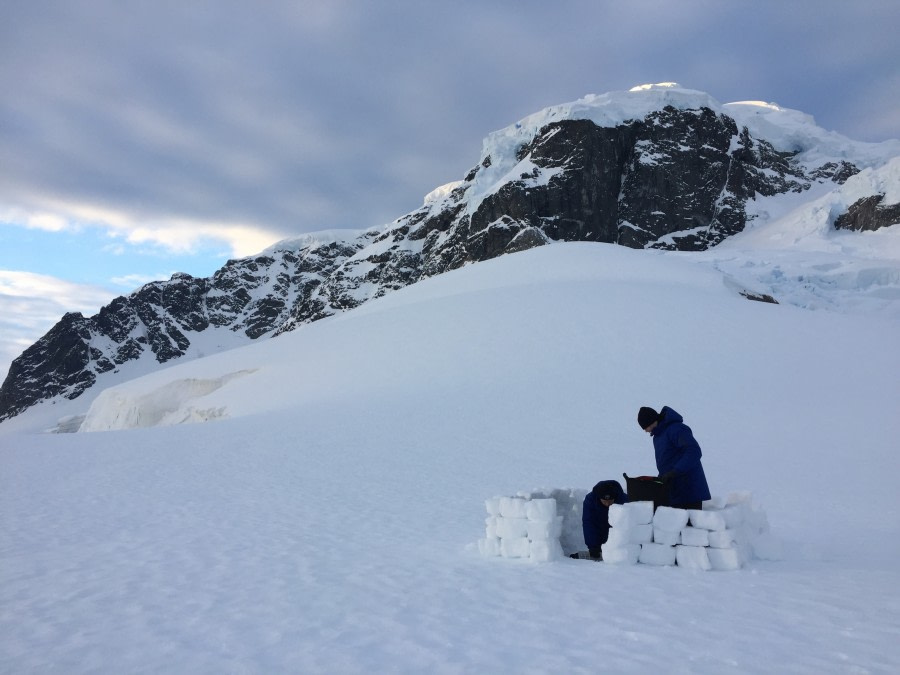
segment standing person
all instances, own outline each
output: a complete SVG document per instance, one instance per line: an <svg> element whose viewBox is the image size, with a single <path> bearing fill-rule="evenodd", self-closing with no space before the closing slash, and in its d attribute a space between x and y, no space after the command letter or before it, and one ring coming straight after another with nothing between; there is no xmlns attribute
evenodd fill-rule
<svg viewBox="0 0 900 675"><path fill-rule="evenodd" d="M668 484L670 489L670 505L676 508L689 509L701 509L703 501L711 498L710 492L701 462L702 452L689 427L683 423L683 416L665 405L659 413L648 407L641 407L638 414L638 422L641 428L652 436L659 479Z"/></svg>
<svg viewBox="0 0 900 675"><path fill-rule="evenodd" d="M623 504L628 500L620 484L614 480L599 481L586 496L583 503L582 520L585 543L588 548L588 555L593 560L602 560L601 546L607 541L610 527L608 520L609 507L614 503ZM570 557L586 557L583 555L575 554Z"/></svg>

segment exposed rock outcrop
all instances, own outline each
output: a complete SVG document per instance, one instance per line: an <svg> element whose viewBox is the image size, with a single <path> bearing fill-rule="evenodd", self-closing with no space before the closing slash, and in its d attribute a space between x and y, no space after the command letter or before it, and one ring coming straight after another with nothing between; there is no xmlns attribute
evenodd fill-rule
<svg viewBox="0 0 900 675"><path fill-rule="evenodd" d="M840 215L835 221L835 228L858 231L874 231L900 223L900 203L894 204L883 204L884 195L878 194L856 200L845 213Z"/></svg>

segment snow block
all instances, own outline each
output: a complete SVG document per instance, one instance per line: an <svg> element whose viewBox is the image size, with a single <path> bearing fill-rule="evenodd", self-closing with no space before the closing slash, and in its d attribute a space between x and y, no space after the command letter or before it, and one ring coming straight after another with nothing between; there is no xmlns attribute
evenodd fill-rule
<svg viewBox="0 0 900 675"><path fill-rule="evenodd" d="M501 555L506 558L526 558L530 557L531 549L531 542L525 537L519 538L501 538L500 545Z"/></svg>
<svg viewBox="0 0 900 675"><path fill-rule="evenodd" d="M639 502L632 502L625 505L631 513L633 524L637 525L644 524L648 524L652 523L654 512L653 501L641 501Z"/></svg>
<svg viewBox="0 0 900 675"><path fill-rule="evenodd" d="M533 499L526 503L526 516L530 521L553 522L557 516L557 504L555 499L541 498L543 499Z"/></svg>
<svg viewBox="0 0 900 675"><path fill-rule="evenodd" d="M653 540L655 543L673 546L682 543L681 540L680 530L673 531L661 529L655 526L654 525Z"/></svg>
<svg viewBox="0 0 900 675"><path fill-rule="evenodd" d="M724 548L708 548L706 551L713 570L728 571L732 571L740 569L742 565L742 557L737 549L732 548L728 549Z"/></svg>
<svg viewBox="0 0 900 675"><path fill-rule="evenodd" d="M496 529L497 535L502 539L510 539L523 538L527 537L527 528L528 522L526 518L513 518L501 517L497 518Z"/></svg>
<svg viewBox="0 0 900 675"><path fill-rule="evenodd" d="M688 510L674 508L660 505L657 509L653 517L653 526L660 529L677 532L687 526L689 518Z"/></svg>
<svg viewBox="0 0 900 675"><path fill-rule="evenodd" d="M704 547L680 545L675 547L677 566L692 569L697 569L706 571L712 569L708 554L708 549Z"/></svg>
<svg viewBox="0 0 900 675"><path fill-rule="evenodd" d="M630 543L630 528L611 528L609 531L606 544L612 548L616 548L624 546Z"/></svg>
<svg viewBox="0 0 900 675"><path fill-rule="evenodd" d="M630 529L630 543L635 544L651 543L653 539L653 526L649 523L637 525Z"/></svg>
<svg viewBox="0 0 900 675"><path fill-rule="evenodd" d="M526 520L526 526L527 530L526 534L529 539L533 541L559 540L562 533L563 517L560 516L548 521Z"/></svg>
<svg viewBox="0 0 900 675"><path fill-rule="evenodd" d="M712 531L708 532L709 547L717 549L732 549L737 538L736 530L727 529L720 531Z"/></svg>
<svg viewBox="0 0 900 675"><path fill-rule="evenodd" d="M478 541L478 545L479 551L483 556L494 557L501 555L501 542L499 538L495 537L486 537Z"/></svg>
<svg viewBox="0 0 900 675"><path fill-rule="evenodd" d="M608 508L608 521L612 528L626 529L632 525L629 512L625 507L627 505L613 504Z"/></svg>
<svg viewBox="0 0 900 675"><path fill-rule="evenodd" d="M531 542L530 549L530 559L536 562L549 562L563 558L563 553L562 548L558 539L552 539L550 540L535 540Z"/></svg>
<svg viewBox="0 0 900 675"><path fill-rule="evenodd" d="M641 545L641 551L639 557L639 563L646 564L664 566L673 566L676 562L676 554L674 546L655 543L646 543Z"/></svg>
<svg viewBox="0 0 900 675"><path fill-rule="evenodd" d="M609 524L614 528L626 529L638 525L651 523L653 518L653 502L633 502L622 505L616 504L611 505L609 509L608 518Z"/></svg>
<svg viewBox="0 0 900 675"><path fill-rule="evenodd" d="M486 536L489 538L494 537L498 537L497 530L497 524L498 518L494 516L490 516L485 519L486 531Z"/></svg>
<svg viewBox="0 0 900 675"><path fill-rule="evenodd" d="M676 565L698 569L737 570L754 558L762 560L781 560L784 556L783 543L770 534L767 516L752 500L750 492L730 493L727 500L718 498L704 502L704 509L686 510L662 506L654 511L652 502L634 502L609 508L610 529L607 542L603 545L604 559L611 564L630 564L671 565L673 554ZM485 536L477 542L479 550L485 556L551 561L585 549L582 524L583 502L588 490L564 488L519 492L514 496L495 497L485 500Z"/></svg>
<svg viewBox="0 0 900 675"><path fill-rule="evenodd" d="M641 545L631 544L619 547L609 546L608 543L601 547L603 562L611 564L626 565L632 565L637 563L639 559L641 549Z"/></svg>
<svg viewBox="0 0 900 675"><path fill-rule="evenodd" d="M500 501L500 515L506 518L521 518L523 519L527 517L527 500L517 497L502 497Z"/></svg>
<svg viewBox="0 0 900 675"><path fill-rule="evenodd" d="M713 531L726 529L726 523L721 511L705 510L689 510L690 523L693 527Z"/></svg>
<svg viewBox="0 0 900 675"><path fill-rule="evenodd" d="M709 531L691 526L681 529L681 543L686 546L691 546L704 547L709 545Z"/></svg>
<svg viewBox="0 0 900 675"><path fill-rule="evenodd" d="M628 528L611 528L606 542L612 547L621 547L630 544L640 544L652 542L653 532L651 523L650 524L638 525Z"/></svg>

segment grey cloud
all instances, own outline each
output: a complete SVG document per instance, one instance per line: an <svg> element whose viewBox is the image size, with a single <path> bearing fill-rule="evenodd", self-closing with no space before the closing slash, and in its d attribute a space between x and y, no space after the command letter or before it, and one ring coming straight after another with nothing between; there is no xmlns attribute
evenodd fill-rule
<svg viewBox="0 0 900 675"><path fill-rule="evenodd" d="M813 114L821 125L865 141L900 136L900 94L895 81L900 52L893 33L900 17L896 2L620 2L381 3L329 2L7 3L0 41L0 200L36 208L51 198L101 204L151 220L154 216L252 223L287 235L316 228L377 226L418 206L423 195L441 183L461 178L477 160L483 136L547 105L650 81L675 80L725 101L754 98L770 100Z"/></svg>

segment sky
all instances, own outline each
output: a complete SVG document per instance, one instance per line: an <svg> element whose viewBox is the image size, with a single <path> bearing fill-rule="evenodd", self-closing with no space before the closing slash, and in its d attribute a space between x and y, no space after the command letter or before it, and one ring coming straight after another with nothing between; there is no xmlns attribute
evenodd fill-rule
<svg viewBox="0 0 900 675"><path fill-rule="evenodd" d="M253 254L282 238L324 229L377 227L417 208L432 188L461 178L478 162L484 136L546 106L645 83L669 81L710 93L718 101L762 100L810 113L821 126L858 140L875 142L900 137L900 48L895 35L900 5L893 0L760 2L748 0L497 2L453 2L328 0L320 2L34 2L7 0L0 10L0 287L0 379L10 361L69 310L92 314L112 298L177 271L207 277L229 258Z"/></svg>

